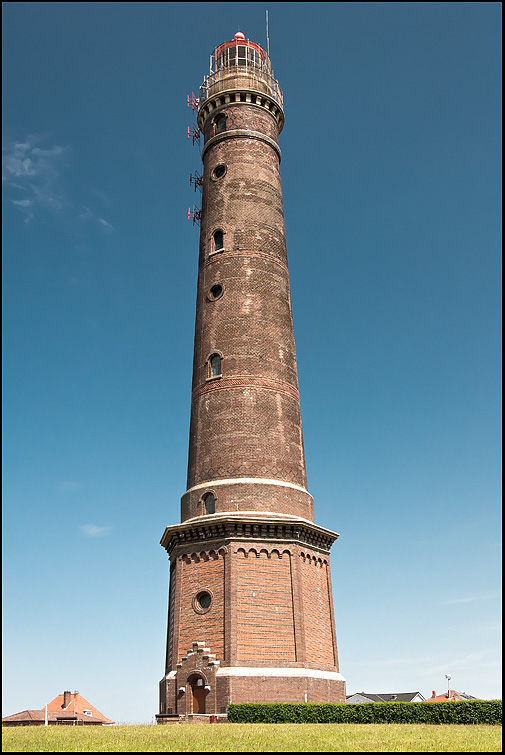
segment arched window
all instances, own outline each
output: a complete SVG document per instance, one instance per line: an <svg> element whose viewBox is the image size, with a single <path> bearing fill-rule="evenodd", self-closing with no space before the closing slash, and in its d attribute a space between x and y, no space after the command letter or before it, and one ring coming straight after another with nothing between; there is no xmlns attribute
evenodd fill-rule
<svg viewBox="0 0 505 755"><path fill-rule="evenodd" d="M209 492L204 495L203 499L205 507L205 514L215 514L215 496Z"/></svg>
<svg viewBox="0 0 505 755"><path fill-rule="evenodd" d="M227 117L223 114L217 115L214 121L215 129L215 133L219 133L225 131L226 129L226 123Z"/></svg>
<svg viewBox="0 0 505 755"><path fill-rule="evenodd" d="M216 377L221 375L221 356L218 354L212 354L209 360L210 373L209 377Z"/></svg>
<svg viewBox="0 0 505 755"><path fill-rule="evenodd" d="M218 251L224 248L224 238L223 231L221 230L216 230L213 235L214 243L214 251Z"/></svg>

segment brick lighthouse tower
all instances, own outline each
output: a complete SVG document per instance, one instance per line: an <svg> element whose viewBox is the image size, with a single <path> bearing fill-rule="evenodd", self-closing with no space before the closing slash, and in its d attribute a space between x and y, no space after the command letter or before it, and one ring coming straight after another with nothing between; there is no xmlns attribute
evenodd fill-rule
<svg viewBox="0 0 505 755"><path fill-rule="evenodd" d="M238 32L234 39L219 46L211 58L211 71L202 85L198 102L198 127L204 138L199 262L187 489L181 500L181 523L167 527L160 542L171 558L166 673L160 683L159 722L190 713L225 713L229 702L345 702L345 680L339 673L328 553L338 534L314 524L312 498L307 489L281 189L279 136L284 122L282 94L265 51Z"/></svg>

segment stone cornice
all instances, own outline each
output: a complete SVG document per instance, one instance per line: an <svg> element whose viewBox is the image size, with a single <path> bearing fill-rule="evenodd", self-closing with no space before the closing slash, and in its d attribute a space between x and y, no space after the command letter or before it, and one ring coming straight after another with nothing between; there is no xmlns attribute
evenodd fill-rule
<svg viewBox="0 0 505 755"><path fill-rule="evenodd" d="M308 520L288 515L251 512L226 513L202 516L166 528L160 542L171 557L175 548L193 545L206 546L212 543L232 540L249 542L256 541L296 542L328 553L333 543L338 537L337 533L319 526Z"/></svg>
<svg viewBox="0 0 505 755"><path fill-rule="evenodd" d="M284 124L284 114L281 105L277 102L275 98L264 92L252 89L239 87L216 92L205 100L199 107L197 118L198 128L202 131L207 118L224 107L243 104L255 106L267 111L272 115L277 122L279 133L281 132Z"/></svg>

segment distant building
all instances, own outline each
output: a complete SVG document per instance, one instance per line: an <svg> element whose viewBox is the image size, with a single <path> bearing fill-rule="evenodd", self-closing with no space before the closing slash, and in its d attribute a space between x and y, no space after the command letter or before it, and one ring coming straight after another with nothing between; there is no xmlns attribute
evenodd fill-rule
<svg viewBox="0 0 505 755"><path fill-rule="evenodd" d="M394 693L370 693L360 692L346 697L346 703L350 704L354 704L376 702L422 702L426 700L420 692Z"/></svg>
<svg viewBox="0 0 505 755"><path fill-rule="evenodd" d="M48 711L47 716L48 725L104 725L103 721L85 714ZM45 725L45 708L38 710L27 710L2 718L2 726L8 726Z"/></svg>
<svg viewBox="0 0 505 755"><path fill-rule="evenodd" d="M77 692L66 691L47 704L47 723L51 725L103 725L115 723L106 717L86 700ZM39 710L27 710L2 718L2 724L7 726L28 725L45 725L46 719L46 706Z"/></svg>
<svg viewBox="0 0 505 755"><path fill-rule="evenodd" d="M450 690L446 693L437 695L435 690L432 691L432 696L425 701L430 702L437 702L458 701L462 701L475 700L480 699L467 694L463 692L459 692L455 690Z"/></svg>

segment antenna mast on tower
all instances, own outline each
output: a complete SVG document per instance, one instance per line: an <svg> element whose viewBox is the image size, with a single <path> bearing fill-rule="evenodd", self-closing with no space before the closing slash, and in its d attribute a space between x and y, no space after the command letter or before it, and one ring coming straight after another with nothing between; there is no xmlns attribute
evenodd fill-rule
<svg viewBox="0 0 505 755"><path fill-rule="evenodd" d="M266 10L266 32L267 48L267 52L268 58L270 58L269 49L269 36L268 17L268 10Z"/></svg>

